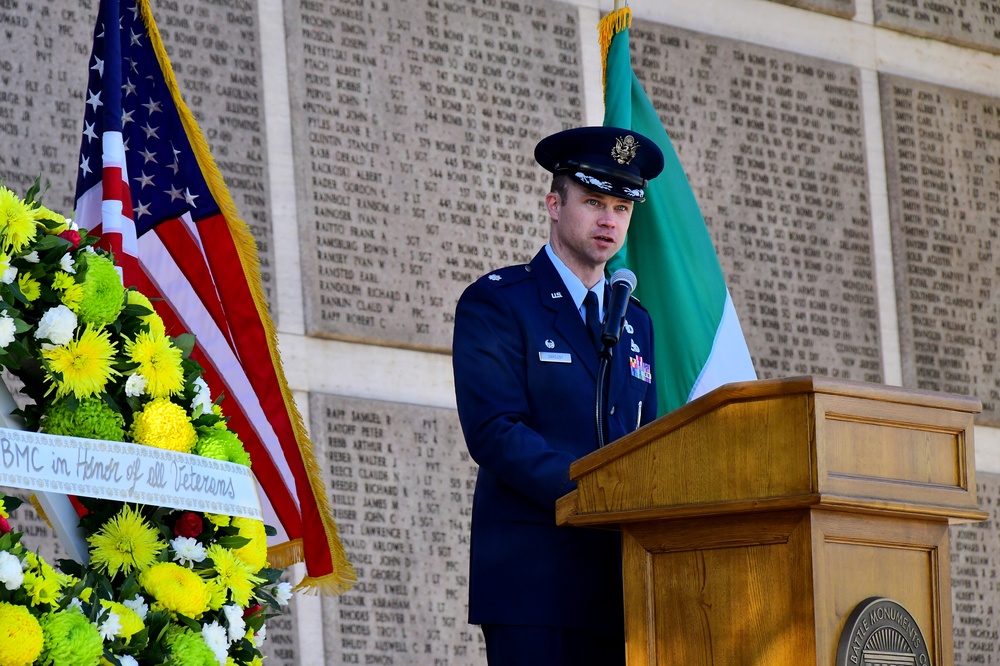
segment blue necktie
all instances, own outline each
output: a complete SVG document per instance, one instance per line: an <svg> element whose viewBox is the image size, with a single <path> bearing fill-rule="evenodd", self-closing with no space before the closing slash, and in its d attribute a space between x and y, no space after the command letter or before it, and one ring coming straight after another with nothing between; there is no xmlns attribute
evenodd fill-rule
<svg viewBox="0 0 1000 666"><path fill-rule="evenodd" d="M597 352L601 351L603 347L601 340L601 329L602 327L599 314L599 305L597 295L592 291L588 291L583 302L585 307L585 314L587 326L589 330Z"/></svg>

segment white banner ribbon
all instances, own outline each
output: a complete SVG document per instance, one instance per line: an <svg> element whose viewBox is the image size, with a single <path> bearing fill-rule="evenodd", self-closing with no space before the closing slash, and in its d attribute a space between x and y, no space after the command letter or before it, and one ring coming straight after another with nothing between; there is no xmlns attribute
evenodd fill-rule
<svg viewBox="0 0 1000 666"><path fill-rule="evenodd" d="M263 520L256 480L249 467L199 456L134 444L35 433L0 427L0 485L30 490L128 502Z"/></svg>

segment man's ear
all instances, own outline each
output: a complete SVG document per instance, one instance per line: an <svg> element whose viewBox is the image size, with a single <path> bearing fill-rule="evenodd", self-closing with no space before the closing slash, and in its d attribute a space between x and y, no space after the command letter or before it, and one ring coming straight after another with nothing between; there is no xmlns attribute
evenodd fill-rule
<svg viewBox="0 0 1000 666"><path fill-rule="evenodd" d="M550 191L545 197L546 208L553 221L558 220L560 207L562 202L560 196L557 192Z"/></svg>

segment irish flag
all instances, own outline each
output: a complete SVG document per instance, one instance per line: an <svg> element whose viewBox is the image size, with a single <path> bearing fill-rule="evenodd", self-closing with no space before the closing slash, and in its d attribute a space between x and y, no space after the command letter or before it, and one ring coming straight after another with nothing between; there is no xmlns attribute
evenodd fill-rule
<svg viewBox="0 0 1000 666"><path fill-rule="evenodd" d="M636 296L650 313L654 324L657 391L659 398L658 413L662 415L727 382L757 379L750 354L707 227L675 150L655 110L631 69L628 32L632 11L626 7L607 15L599 25L605 80L605 125L633 129L656 142L664 154L665 170L646 187L646 201L635 206L626 244L607 267L612 271L624 265L637 275Z"/></svg>

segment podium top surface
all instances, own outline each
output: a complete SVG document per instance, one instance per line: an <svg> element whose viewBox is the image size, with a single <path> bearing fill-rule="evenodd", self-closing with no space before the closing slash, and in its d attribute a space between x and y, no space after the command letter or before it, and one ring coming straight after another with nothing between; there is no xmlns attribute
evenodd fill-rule
<svg viewBox="0 0 1000 666"><path fill-rule="evenodd" d="M979 399L820 377L797 377L729 384L703 396L572 464L569 477L577 481L578 489L560 500L556 515L560 523L587 524L814 506L855 510L913 513L956 521L983 520L975 499L973 416L981 410Z"/></svg>

